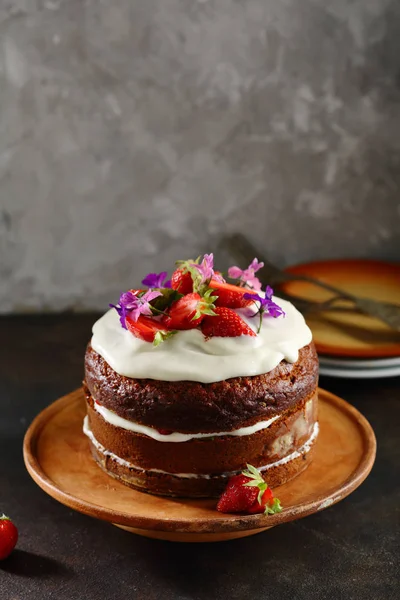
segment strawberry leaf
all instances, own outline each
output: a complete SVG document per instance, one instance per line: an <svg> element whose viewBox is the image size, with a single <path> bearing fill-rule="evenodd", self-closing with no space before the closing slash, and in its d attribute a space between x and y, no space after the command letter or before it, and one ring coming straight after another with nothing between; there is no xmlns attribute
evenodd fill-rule
<svg viewBox="0 0 400 600"><path fill-rule="evenodd" d="M260 472L253 466L249 464L247 464L247 471L243 471L242 474L252 479L262 482L264 481L262 476Z"/></svg>
<svg viewBox="0 0 400 600"><path fill-rule="evenodd" d="M256 480L252 479L252 480L244 484L242 484L246 487L257 487L261 484Z"/></svg>
<svg viewBox="0 0 400 600"><path fill-rule="evenodd" d="M265 507L264 515L265 514L266 515L270 514L274 514L282 512L282 507L278 498L274 498L273 502Z"/></svg>
<svg viewBox="0 0 400 600"><path fill-rule="evenodd" d="M268 486L267 485L265 481L263 484L259 484L259 491L257 499L258 503L261 505L264 493Z"/></svg>
<svg viewBox="0 0 400 600"><path fill-rule="evenodd" d="M163 342L169 338L173 335L177 333L177 331L175 330L174 330L166 332L162 331L158 331L155 335L153 342L153 345L156 346L161 345L159 344Z"/></svg>
<svg viewBox="0 0 400 600"><path fill-rule="evenodd" d="M167 288L164 288L157 290L162 294L150 302L151 307L154 309L154 314L158 314L164 311L175 302L180 299L184 295L173 289Z"/></svg>

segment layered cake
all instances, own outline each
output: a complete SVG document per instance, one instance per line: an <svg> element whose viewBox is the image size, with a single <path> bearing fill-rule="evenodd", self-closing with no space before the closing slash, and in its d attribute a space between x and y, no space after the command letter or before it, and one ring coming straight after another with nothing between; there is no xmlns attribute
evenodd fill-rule
<svg viewBox="0 0 400 600"><path fill-rule="evenodd" d="M249 464L257 468L271 487L280 485L303 471L311 461L318 432L317 409L318 362L310 331L302 316L290 303L273 296L270 287L263 291L255 272L263 265L255 260L245 271L233 266L228 272L234 283L227 283L221 274L213 269L213 255L207 255L201 260L180 262L168 282L165 273L147 275L142 283L144 287L123 293L119 302L94 324L92 338L86 350L84 387L88 412L83 425L94 459L106 473L131 487L154 494L194 497L219 495L231 476L240 472Z"/></svg>

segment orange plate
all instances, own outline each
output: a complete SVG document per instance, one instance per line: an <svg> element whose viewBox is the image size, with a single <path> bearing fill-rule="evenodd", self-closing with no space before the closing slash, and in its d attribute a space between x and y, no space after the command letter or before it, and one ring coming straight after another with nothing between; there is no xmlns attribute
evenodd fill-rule
<svg viewBox="0 0 400 600"><path fill-rule="evenodd" d="M337 356L364 357L377 357L400 356L400 334L374 318L358 313L350 308L342 311L329 310L313 315L307 315L307 321L312 331L318 353ZM383 301L400 304L400 265L377 261L345 259L341 260L319 261L293 266L286 269L290 273L309 276L331 284L356 295ZM330 292L307 282L295 281L286 283L281 287L288 293L314 301L324 301L333 296Z"/></svg>
<svg viewBox="0 0 400 600"><path fill-rule="evenodd" d="M376 444L373 430L364 417L348 403L324 390L320 390L320 430L313 462L300 476L275 490L284 507L283 513L273 515L230 515L218 513L215 509L216 500L208 499L194 500L153 496L134 490L111 478L100 469L91 457L87 439L82 432L82 422L86 412L83 391L79 389L56 401L39 414L28 429L24 442L24 458L27 469L37 484L52 497L64 504L90 516L109 521L125 529L144 536L173 541L219 541L252 535L263 531L273 526L317 512L341 500L361 484L371 470L375 458Z"/></svg>

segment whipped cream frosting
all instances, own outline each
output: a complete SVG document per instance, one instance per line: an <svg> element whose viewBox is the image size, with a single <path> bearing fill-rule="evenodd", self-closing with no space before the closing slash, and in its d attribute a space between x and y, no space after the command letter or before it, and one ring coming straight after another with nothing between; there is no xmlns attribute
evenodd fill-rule
<svg viewBox="0 0 400 600"><path fill-rule="evenodd" d="M274 296L273 300L279 304L286 313L283 317L274 318L270 316L264 317L260 333L254 337L246 335L234 337L213 337L206 340L200 329L180 331L156 347L135 337L132 333L122 328L116 311L112 308L93 325L92 346L118 374L132 378L146 378L167 381L180 381L185 380L210 383L241 376L253 376L267 373L273 369L284 359L291 363L297 362L299 349L310 343L312 338L311 332L300 312L290 303ZM254 306L235 310L254 331L258 330L259 316L254 316L257 310Z"/></svg>
<svg viewBox="0 0 400 600"><path fill-rule="evenodd" d="M164 442L185 442L193 439L228 436L234 436L239 437L253 434L259 431L267 428L281 416L279 415L275 416L267 420L257 422L256 424L227 432L201 433L195 433L187 434L179 432L173 432L170 434L162 434L155 429L123 418L118 415L114 412L95 402L94 405L95 410L103 417L105 421L117 427L137 433L146 435L157 441Z"/></svg>
<svg viewBox="0 0 400 600"><path fill-rule="evenodd" d="M259 471L263 472L280 465L285 464L308 453L317 437L319 432L319 427L318 422L315 424L311 435L302 447L290 454L279 460L264 466L257 467ZM99 452L115 461L123 466L143 471L145 470L123 459L106 449L97 441L90 428L88 417L86 416L83 423L83 432L90 440ZM170 475L178 478L193 479L199 478L210 479L213 475L205 474L183 473L171 473L158 469L147 469L148 472L160 473ZM238 471L222 473L221 477L230 477L240 472Z"/></svg>

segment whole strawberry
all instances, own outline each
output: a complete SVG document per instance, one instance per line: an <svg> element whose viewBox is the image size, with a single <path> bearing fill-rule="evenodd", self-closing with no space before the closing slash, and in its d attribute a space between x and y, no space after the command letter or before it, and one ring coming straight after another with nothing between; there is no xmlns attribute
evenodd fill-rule
<svg viewBox="0 0 400 600"><path fill-rule="evenodd" d="M3 514L0 518L0 561L6 558L9 556L16 545L18 538L18 532L16 527L12 521L8 517Z"/></svg>
<svg viewBox="0 0 400 600"><path fill-rule="evenodd" d="M206 339L214 336L219 337L237 337L242 335L255 336L256 334L238 314L232 309L224 307L216 307L214 310L214 316L206 316L201 323L201 328Z"/></svg>
<svg viewBox="0 0 400 600"><path fill-rule="evenodd" d="M225 513L242 513L253 514L257 513L272 514L279 513L282 509L279 500L273 496L272 490L268 486L261 474L256 468L251 465L247 465L247 470L238 475L231 477L224 492L218 502L217 507L217 511Z"/></svg>

